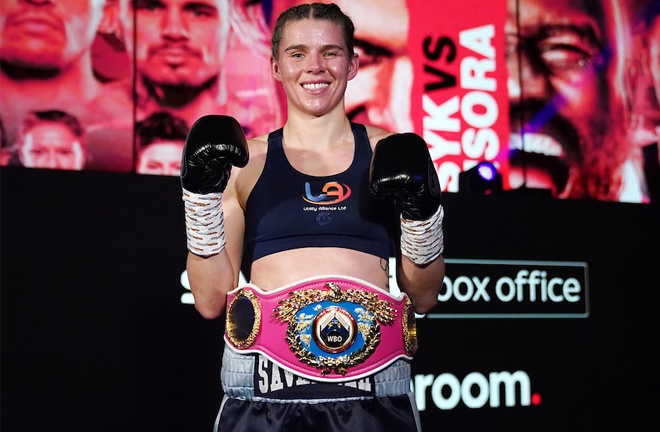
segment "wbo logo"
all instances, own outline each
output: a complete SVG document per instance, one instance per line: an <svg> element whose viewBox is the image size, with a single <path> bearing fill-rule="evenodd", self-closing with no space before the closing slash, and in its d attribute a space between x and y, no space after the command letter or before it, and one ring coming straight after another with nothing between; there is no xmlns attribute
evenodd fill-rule
<svg viewBox="0 0 660 432"><path fill-rule="evenodd" d="M320 204L327 205L340 203L348 198L351 194L351 189L347 186L334 181L332 182L328 182L322 187L320 195L315 195L312 193L311 186L308 182L305 182L305 194L302 198L307 202L313 204Z"/></svg>

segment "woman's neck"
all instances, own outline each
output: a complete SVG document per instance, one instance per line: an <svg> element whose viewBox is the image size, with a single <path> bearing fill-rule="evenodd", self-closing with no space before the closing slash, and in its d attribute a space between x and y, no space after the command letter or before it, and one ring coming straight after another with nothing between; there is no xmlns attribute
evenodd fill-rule
<svg viewBox="0 0 660 432"><path fill-rule="evenodd" d="M288 148L302 148L312 146L316 148L330 147L348 140L352 140L352 133L349 119L344 112L336 112L317 117L311 116L297 115L290 113L283 129L284 140Z"/></svg>

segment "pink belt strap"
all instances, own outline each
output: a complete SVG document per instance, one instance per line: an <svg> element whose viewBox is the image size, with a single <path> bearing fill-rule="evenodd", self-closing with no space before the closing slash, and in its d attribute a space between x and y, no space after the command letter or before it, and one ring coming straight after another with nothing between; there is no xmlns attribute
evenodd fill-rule
<svg viewBox="0 0 660 432"><path fill-rule="evenodd" d="M417 347L415 316L410 299L404 294L396 297L367 282L343 276L327 276L302 281L268 292L248 283L228 293L225 338L228 346L241 353L261 353L283 368L312 380L341 382L360 378L380 371L399 358L412 359Z"/></svg>

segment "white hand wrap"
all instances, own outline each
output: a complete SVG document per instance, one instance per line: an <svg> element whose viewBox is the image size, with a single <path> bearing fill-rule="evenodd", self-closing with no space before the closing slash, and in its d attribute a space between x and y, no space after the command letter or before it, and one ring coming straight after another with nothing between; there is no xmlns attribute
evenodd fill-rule
<svg viewBox="0 0 660 432"><path fill-rule="evenodd" d="M435 214L428 219L423 221L417 221L401 218L401 245L402 255L407 257L416 264L421 265L427 264L434 260L442 254L444 250L443 225L444 211L441 204Z"/></svg>
<svg viewBox="0 0 660 432"><path fill-rule="evenodd" d="M185 209L185 219L188 250L194 254L202 257L206 257L217 254L225 247L226 239L224 228L224 216L221 204L222 193L198 194L187 191L183 189L183 198Z"/></svg>

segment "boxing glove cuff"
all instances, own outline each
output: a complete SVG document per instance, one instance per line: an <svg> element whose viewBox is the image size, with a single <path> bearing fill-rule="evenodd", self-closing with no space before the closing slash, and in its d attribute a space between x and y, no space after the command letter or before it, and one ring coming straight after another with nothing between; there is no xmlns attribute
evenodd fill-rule
<svg viewBox="0 0 660 432"><path fill-rule="evenodd" d="M224 216L221 203L222 193L197 194L183 189L183 198L185 209L185 219L187 239L187 247L190 252L203 258L206 258L220 253L225 246L226 242L226 238L224 230Z"/></svg>
<svg viewBox="0 0 660 432"><path fill-rule="evenodd" d="M406 219L401 216L401 247L402 255L407 257L416 264L423 265L430 263L441 255L444 250L443 225L444 211L441 204L437 211L429 219L421 221Z"/></svg>

